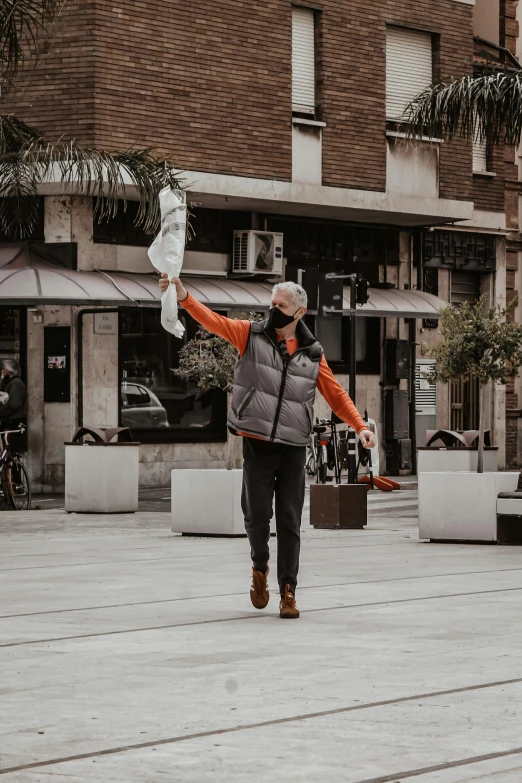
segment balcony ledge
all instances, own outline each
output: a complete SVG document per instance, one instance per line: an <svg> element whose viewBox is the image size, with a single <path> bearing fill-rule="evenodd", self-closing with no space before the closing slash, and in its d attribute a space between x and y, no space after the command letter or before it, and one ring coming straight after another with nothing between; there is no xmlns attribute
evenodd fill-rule
<svg viewBox="0 0 522 783"><path fill-rule="evenodd" d="M237 210L248 210L254 212L387 224L401 226L420 226L439 225L473 219L473 202L427 197L411 196L399 194L276 180L270 180L201 172L187 171L183 175L197 203L204 207Z"/></svg>

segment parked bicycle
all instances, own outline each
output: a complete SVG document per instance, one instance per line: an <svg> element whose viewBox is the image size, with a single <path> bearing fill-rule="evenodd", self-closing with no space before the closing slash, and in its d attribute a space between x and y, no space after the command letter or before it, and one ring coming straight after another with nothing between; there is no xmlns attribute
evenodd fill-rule
<svg viewBox="0 0 522 783"><path fill-rule="evenodd" d="M328 470L334 471L335 482L340 484L341 476L339 458L339 440L336 422L332 420L322 420L316 419L316 423L313 428L313 436L310 448L310 454L307 461L306 468L309 475L314 475L317 483L326 484L328 477Z"/></svg>
<svg viewBox="0 0 522 783"><path fill-rule="evenodd" d="M306 471L309 476L314 477L317 483L327 483L329 470L334 473L336 483L340 483L344 473L348 482L349 462L349 442L347 429L336 429L340 421L333 416L332 420L322 420L316 419L316 424L313 428L313 434L308 450L308 455L306 465ZM366 469L366 473L370 473L370 484L373 489L373 472L371 462L372 458L371 451L364 448L357 438L358 459L357 464L357 476L361 467ZM375 423L369 423L368 428L375 432ZM368 421L366 412L364 421Z"/></svg>
<svg viewBox="0 0 522 783"><path fill-rule="evenodd" d="M18 443L23 440L26 433L26 427L22 425L19 429L0 431L1 444L0 465L0 502L3 509L18 510L29 510L31 503L31 488L28 474L22 459Z"/></svg>

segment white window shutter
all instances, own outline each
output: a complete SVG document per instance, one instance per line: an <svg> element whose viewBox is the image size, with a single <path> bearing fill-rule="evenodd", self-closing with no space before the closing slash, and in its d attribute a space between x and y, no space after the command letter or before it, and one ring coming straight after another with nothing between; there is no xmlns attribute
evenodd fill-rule
<svg viewBox="0 0 522 783"><path fill-rule="evenodd" d="M480 141L477 137L473 141L473 172L487 172L487 141Z"/></svg>
<svg viewBox="0 0 522 783"><path fill-rule="evenodd" d="M313 10L302 8L292 8L292 107L294 112L315 114L315 33L314 14Z"/></svg>
<svg viewBox="0 0 522 783"><path fill-rule="evenodd" d="M411 100L425 88L433 83L432 37L430 33L395 27L387 27L386 77L386 113L387 119L396 120L400 119Z"/></svg>

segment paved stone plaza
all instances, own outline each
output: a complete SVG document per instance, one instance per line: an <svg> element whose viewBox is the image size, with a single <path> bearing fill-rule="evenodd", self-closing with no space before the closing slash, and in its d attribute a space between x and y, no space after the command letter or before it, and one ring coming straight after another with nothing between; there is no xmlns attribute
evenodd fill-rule
<svg viewBox="0 0 522 783"><path fill-rule="evenodd" d="M66 515L59 509L0 515L1 569L0 669L1 673L0 778L7 783L50 781L117 783L253 783L323 783L461 783L519 783L522 779L522 697L521 550L514 547L434 545L417 541L416 492L372 496L368 530L340 532L312 531L305 520L298 622L280 621L275 593L264 613L253 610L248 597L250 574L246 540L194 539L171 535L167 513L106 516Z"/></svg>

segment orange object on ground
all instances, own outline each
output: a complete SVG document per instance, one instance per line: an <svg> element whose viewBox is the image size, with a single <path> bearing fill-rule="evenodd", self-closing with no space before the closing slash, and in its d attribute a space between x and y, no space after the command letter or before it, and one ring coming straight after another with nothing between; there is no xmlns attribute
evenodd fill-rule
<svg viewBox="0 0 522 783"><path fill-rule="evenodd" d="M384 492L389 492L400 489L401 485L388 477L374 477L374 486ZM369 489L370 485L370 476L363 476L358 479L358 483L367 483Z"/></svg>

